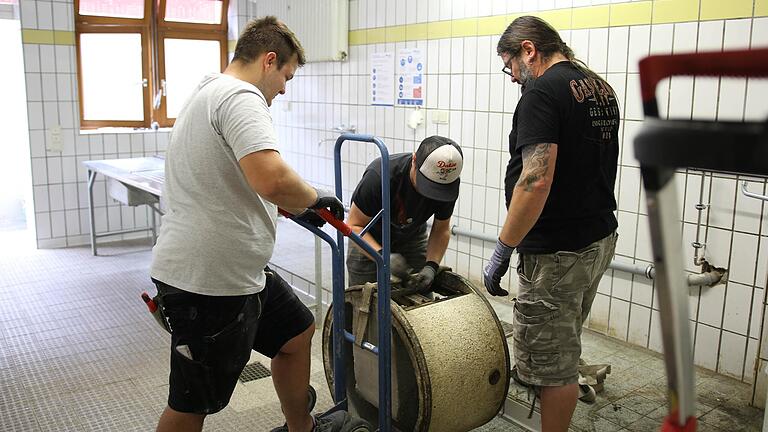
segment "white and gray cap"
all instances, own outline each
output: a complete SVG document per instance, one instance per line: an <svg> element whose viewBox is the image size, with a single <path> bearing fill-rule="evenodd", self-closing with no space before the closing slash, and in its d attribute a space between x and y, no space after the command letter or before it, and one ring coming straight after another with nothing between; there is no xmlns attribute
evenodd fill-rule
<svg viewBox="0 0 768 432"><path fill-rule="evenodd" d="M463 156L460 146L451 139L437 135L428 137L422 141L416 153L416 186L419 193L424 196L434 200L447 202L456 200L459 194L460 176L463 165Z"/></svg>

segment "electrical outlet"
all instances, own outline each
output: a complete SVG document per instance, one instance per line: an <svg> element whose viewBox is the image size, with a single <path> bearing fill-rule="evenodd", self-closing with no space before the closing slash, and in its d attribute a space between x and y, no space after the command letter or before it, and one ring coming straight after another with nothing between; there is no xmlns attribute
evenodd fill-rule
<svg viewBox="0 0 768 432"><path fill-rule="evenodd" d="M56 125L51 127L48 131L49 135L47 142L47 150L53 152L63 152L63 145L62 130L60 125Z"/></svg>
<svg viewBox="0 0 768 432"><path fill-rule="evenodd" d="M444 110L434 110L436 111L432 111L432 122L435 124L448 124L449 120L449 112Z"/></svg>

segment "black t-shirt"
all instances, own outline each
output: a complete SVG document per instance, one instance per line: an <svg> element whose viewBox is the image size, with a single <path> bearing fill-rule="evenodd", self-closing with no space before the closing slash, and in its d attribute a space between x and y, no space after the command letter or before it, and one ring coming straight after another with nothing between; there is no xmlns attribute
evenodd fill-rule
<svg viewBox="0 0 768 432"><path fill-rule="evenodd" d="M441 220L449 219L453 212L455 201L447 202L436 201L425 197L418 193L412 183L409 176L411 165L412 153L390 154L390 210L391 240L403 239L425 230L428 219L434 215L436 219ZM352 196L352 201L366 216L373 217L382 209L381 188L381 160L377 157L366 169ZM381 242L381 222L378 222L370 231L377 241Z"/></svg>
<svg viewBox="0 0 768 432"><path fill-rule="evenodd" d="M616 229L617 222L613 212L617 208L614 193L618 154L619 108L613 91L605 84L588 77L570 62L564 61L551 66L544 74L528 84L524 90L513 117L513 128L509 136L509 149L511 157L507 167L505 185L507 209L522 168L521 149L530 144L557 143L557 156L553 184L541 216L517 248L522 253L536 254L578 250L608 235Z"/></svg>

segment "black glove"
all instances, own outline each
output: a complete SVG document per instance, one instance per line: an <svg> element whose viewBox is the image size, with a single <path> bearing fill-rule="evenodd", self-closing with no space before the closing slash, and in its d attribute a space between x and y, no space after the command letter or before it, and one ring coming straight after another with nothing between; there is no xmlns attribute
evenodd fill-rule
<svg viewBox="0 0 768 432"><path fill-rule="evenodd" d="M432 261L428 261L418 274L413 275L408 283L410 288L420 291L427 290L432 285L438 269L438 264Z"/></svg>
<svg viewBox="0 0 768 432"><path fill-rule="evenodd" d="M317 200L307 208L312 209L328 209L334 216L337 220L344 220L344 207L341 201L337 198L333 192L325 189L315 188L317 195Z"/></svg>
<svg viewBox="0 0 768 432"><path fill-rule="evenodd" d="M508 270L510 263L510 258L514 248L507 245L498 239L493 255L484 269L483 275L485 287L490 294L496 296L505 296L509 294L507 290L502 289L500 285L501 278L505 275Z"/></svg>
<svg viewBox="0 0 768 432"><path fill-rule="evenodd" d="M296 219L309 224L318 228L320 228L325 225L326 221L319 215L315 211L308 209L299 214L294 217Z"/></svg>
<svg viewBox="0 0 768 432"><path fill-rule="evenodd" d="M390 254L390 274L396 276L404 282L408 280L410 276L411 269L408 264L404 256L398 253Z"/></svg>

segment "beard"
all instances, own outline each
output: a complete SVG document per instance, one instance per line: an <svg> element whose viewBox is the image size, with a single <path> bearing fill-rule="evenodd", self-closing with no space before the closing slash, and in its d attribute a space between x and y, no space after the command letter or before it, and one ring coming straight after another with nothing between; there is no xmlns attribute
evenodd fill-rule
<svg viewBox="0 0 768 432"><path fill-rule="evenodd" d="M536 77L532 72L530 68L524 63L522 59L517 59L517 64L519 71L519 76L518 80L520 84L524 87L528 84L534 81Z"/></svg>

